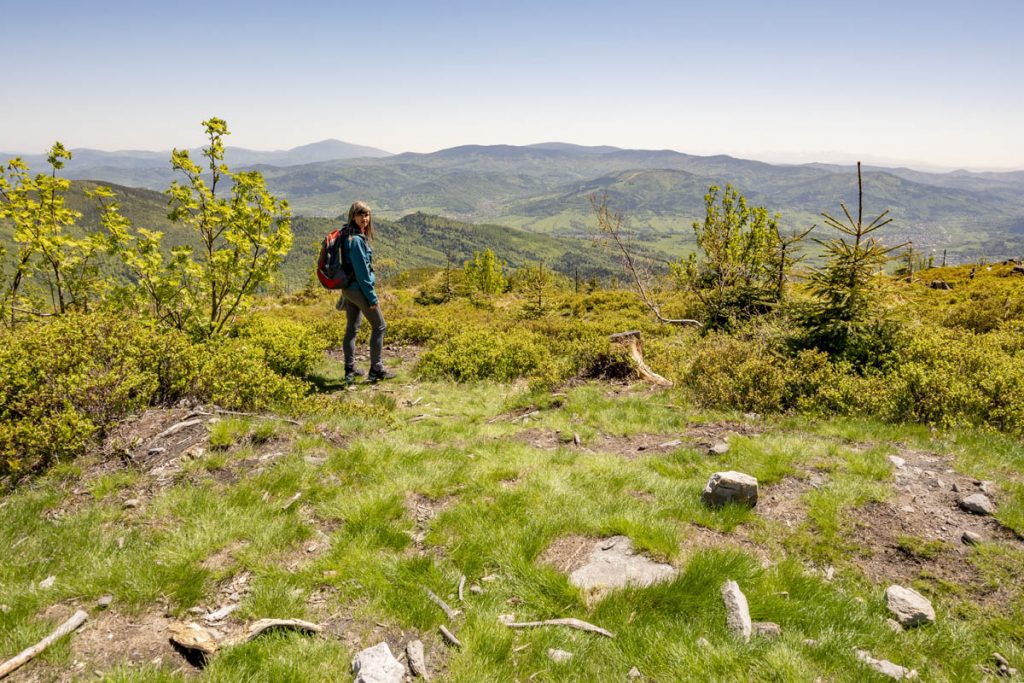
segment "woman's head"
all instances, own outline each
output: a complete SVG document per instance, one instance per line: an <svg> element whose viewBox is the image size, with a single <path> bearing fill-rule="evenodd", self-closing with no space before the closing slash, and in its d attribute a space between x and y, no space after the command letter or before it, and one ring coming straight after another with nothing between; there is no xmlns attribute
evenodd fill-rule
<svg viewBox="0 0 1024 683"><path fill-rule="evenodd" d="M368 204L362 201L356 201L351 206L348 215L348 223L352 226L357 227L368 239L373 240L373 230L371 210Z"/></svg>

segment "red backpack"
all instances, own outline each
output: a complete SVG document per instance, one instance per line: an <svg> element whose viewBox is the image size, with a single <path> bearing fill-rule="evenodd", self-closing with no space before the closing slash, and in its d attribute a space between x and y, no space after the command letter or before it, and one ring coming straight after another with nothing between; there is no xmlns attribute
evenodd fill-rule
<svg viewBox="0 0 1024 683"><path fill-rule="evenodd" d="M350 264L345 257L343 244L348 235L347 231L343 228L329 233L322 242L317 265L317 276L322 285L329 290L345 289L354 281L354 274Z"/></svg>

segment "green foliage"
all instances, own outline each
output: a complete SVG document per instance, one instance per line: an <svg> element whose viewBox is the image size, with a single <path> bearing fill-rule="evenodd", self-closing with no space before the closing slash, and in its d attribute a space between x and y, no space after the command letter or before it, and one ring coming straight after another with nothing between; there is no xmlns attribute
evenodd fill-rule
<svg viewBox="0 0 1024 683"><path fill-rule="evenodd" d="M194 390L196 397L230 409L259 410L273 408L289 411L297 404L306 392L306 384L298 379L277 374L269 365L267 350L242 338L216 338L201 343L195 348L199 363Z"/></svg>
<svg viewBox="0 0 1024 683"><path fill-rule="evenodd" d="M438 379L445 378L461 382L484 380L507 381L531 374L549 362L549 352L537 335L524 332L504 332L492 329L473 329L461 333L437 345L422 356L418 366L419 373L426 378Z"/></svg>
<svg viewBox="0 0 1024 683"><path fill-rule="evenodd" d="M270 369L279 374L300 377L308 377L320 362L329 343L313 326L279 317L261 314L254 315L243 321L233 331L234 335L263 350L266 363Z"/></svg>
<svg viewBox="0 0 1024 683"><path fill-rule="evenodd" d="M499 261L491 249L487 248L482 252L474 252L472 259L468 260L464 263L464 273L466 282L473 291L486 295L495 295L505 290L507 284L503 272L504 264Z"/></svg>
<svg viewBox="0 0 1024 683"><path fill-rule="evenodd" d="M771 216L765 207L749 207L745 198L728 184L719 199L719 187L711 186L705 197L705 218L703 222L693 222L699 254L694 253L686 260L672 264L672 271L681 287L696 294L706 309L705 325L710 329L728 328L736 320L767 311L781 296L783 283L791 261L786 259L779 231L779 215Z"/></svg>
<svg viewBox="0 0 1024 683"><path fill-rule="evenodd" d="M174 355L183 349L172 341L168 344L148 325L116 315L69 314L46 325L21 327L5 334L0 347L0 472L34 469L80 453L97 432L101 432L123 416L146 406L158 394L171 401L186 383L180 373L191 365Z"/></svg>
<svg viewBox="0 0 1024 683"><path fill-rule="evenodd" d="M233 317L244 300L270 281L275 270L292 245L289 208L286 201L276 199L266 190L263 178L258 172L231 173L224 162L223 137L229 134L226 123L216 117L203 122L210 143L203 151L210 177L209 185L202 176L203 169L190 159L188 150L173 150L172 167L186 176L186 185L174 181L168 191L172 207L171 218L192 228L198 234L201 245L197 271L187 273L184 283L190 299L189 303L201 312L199 323L207 334L218 334ZM231 183L229 197L218 196L218 186L222 181Z"/></svg>
<svg viewBox="0 0 1024 683"><path fill-rule="evenodd" d="M47 154L50 173L31 176L28 166L19 157L10 161L0 174L0 220L9 219L14 225L12 239L17 248L10 280L0 270L0 304L3 308L0 318L13 327L21 317L60 315L72 310L88 310L91 301L95 300L105 288L105 282L99 275L96 259L104 244L98 233L79 238L69 231L82 214L66 207L64 196L70 185L68 180L57 177L57 173L73 155L58 141Z"/></svg>
<svg viewBox="0 0 1024 683"><path fill-rule="evenodd" d="M827 225L847 236L825 242L817 240L825 249L825 267L812 272L809 287L816 300L805 307L800 316L803 333L798 342L801 346L817 348L833 356L851 361L858 368L877 364L878 358L897 343L898 326L888 317L880 299L876 277L888 260L890 252L899 247L885 247L871 234L892 221L886 218L887 210L865 225L863 219L863 186L858 162L858 179L859 201L856 221L844 203L840 205L847 219L843 222L823 213Z"/></svg>

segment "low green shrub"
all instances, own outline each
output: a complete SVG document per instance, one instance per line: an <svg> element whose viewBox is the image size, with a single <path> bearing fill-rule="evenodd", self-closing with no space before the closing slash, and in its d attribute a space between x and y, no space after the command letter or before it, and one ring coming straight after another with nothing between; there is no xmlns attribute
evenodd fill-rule
<svg viewBox="0 0 1024 683"><path fill-rule="evenodd" d="M528 375L542 369L550 363L550 352L537 335L529 332L504 332L499 330L482 328L468 330L440 343L422 356L417 368L420 375L429 379L449 379L462 382L481 380L507 381Z"/></svg>
<svg viewBox="0 0 1024 683"><path fill-rule="evenodd" d="M231 409L261 410L271 408L291 410L307 391L307 385L298 379L277 374L267 362L265 350L251 341L238 338L215 339L202 343L198 350L200 361L194 385L194 395L201 400Z"/></svg>
<svg viewBox="0 0 1024 683"><path fill-rule="evenodd" d="M300 377L309 376L322 359L329 342L315 327L283 318L275 318L260 315L252 317L238 325L234 331L234 335L259 347L264 351L264 358L268 366L279 374Z"/></svg>

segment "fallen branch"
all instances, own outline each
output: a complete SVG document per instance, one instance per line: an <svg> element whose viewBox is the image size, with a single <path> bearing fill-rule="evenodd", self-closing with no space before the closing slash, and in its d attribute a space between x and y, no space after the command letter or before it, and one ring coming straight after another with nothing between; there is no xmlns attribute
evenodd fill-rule
<svg viewBox="0 0 1024 683"><path fill-rule="evenodd" d="M254 639L267 630L273 628L283 628L293 630L297 630L315 633L320 633L324 630L322 626L306 621L298 619L261 619L249 626L246 636L240 642L248 642Z"/></svg>
<svg viewBox="0 0 1024 683"><path fill-rule="evenodd" d="M88 614L82 610L78 610L66 621L54 631L44 638L37 644L26 649L14 657L0 664L0 679L5 677L41 653L56 641L78 629L88 619Z"/></svg>
<svg viewBox="0 0 1024 683"><path fill-rule="evenodd" d="M459 611L452 608L427 587L423 587L429 598L442 609L450 620L454 620L460 613Z"/></svg>
<svg viewBox="0 0 1024 683"><path fill-rule="evenodd" d="M562 626L570 628L599 634L611 638L615 638L614 634L607 630L584 621L573 618L562 618L539 621L523 622L502 621L508 628L528 628L546 626Z"/></svg>
<svg viewBox="0 0 1024 683"><path fill-rule="evenodd" d="M302 422L276 415L267 415L255 413L235 411L217 408L214 408L214 411L219 414L224 414L236 416L251 417L270 420L276 420L286 422L298 426L302 426Z"/></svg>
<svg viewBox="0 0 1024 683"><path fill-rule="evenodd" d="M639 331L634 330L610 335L610 342L621 347L633 362L636 370L641 378L656 385L670 387L673 383L652 370L645 364L641 335Z"/></svg>
<svg viewBox="0 0 1024 683"><path fill-rule="evenodd" d="M444 625L440 625L439 628L441 634L444 639L453 646L461 648L462 644L454 634Z"/></svg>
<svg viewBox="0 0 1024 683"><path fill-rule="evenodd" d="M463 592L466 580L466 575L461 575L458 585L458 597L460 602L464 602Z"/></svg>
<svg viewBox="0 0 1024 683"><path fill-rule="evenodd" d="M171 436L181 431L190 427L203 424L203 419L195 418L179 422L166 429L154 437L153 437L152 441L157 440Z"/></svg>

